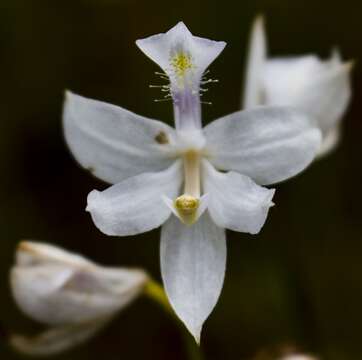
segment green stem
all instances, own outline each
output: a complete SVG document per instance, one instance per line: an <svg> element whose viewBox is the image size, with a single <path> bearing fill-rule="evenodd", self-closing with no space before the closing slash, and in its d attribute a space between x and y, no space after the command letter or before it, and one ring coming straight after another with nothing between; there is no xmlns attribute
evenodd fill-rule
<svg viewBox="0 0 362 360"><path fill-rule="evenodd" d="M189 334L185 332L185 329L174 312L169 302L165 292L162 286L157 282L151 279L146 283L144 290L144 294L157 303L168 313L177 324L179 326L184 339L189 360L202 360L203 358L201 351L199 347L194 340Z"/></svg>
<svg viewBox="0 0 362 360"><path fill-rule="evenodd" d="M168 300L164 290L160 284L155 281L151 279L146 283L144 290L144 294L160 305L167 312L173 316L175 316L174 312Z"/></svg>

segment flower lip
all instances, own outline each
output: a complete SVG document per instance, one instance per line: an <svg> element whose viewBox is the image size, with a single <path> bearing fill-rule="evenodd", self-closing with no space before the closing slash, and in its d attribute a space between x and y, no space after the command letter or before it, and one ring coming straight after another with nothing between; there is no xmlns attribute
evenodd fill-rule
<svg viewBox="0 0 362 360"><path fill-rule="evenodd" d="M194 65L192 56L189 52L185 51L181 48L180 50L176 50L175 53L170 55L170 59L169 61L171 66L171 70L168 70L173 74L177 81L180 88L186 86L187 77L191 75L192 76L193 71L197 67Z"/></svg>
<svg viewBox="0 0 362 360"><path fill-rule="evenodd" d="M201 104L200 99L201 85L206 83L207 81L203 79L203 75L208 66L212 63L224 48L226 43L193 36L184 23L180 22L167 32L145 38L136 41L136 45L152 60L161 67L165 74L160 74L163 79L166 75L171 83L161 86L166 93L165 99L173 99L175 126L177 131L182 130L201 129Z"/></svg>
<svg viewBox="0 0 362 360"><path fill-rule="evenodd" d="M178 24L165 33L155 35L142 39L137 40L136 44L147 56L161 67L170 78L180 79L191 74L200 77L205 70L209 66L225 47L226 43L222 41L214 41L194 36L191 33L183 22L179 22Z"/></svg>

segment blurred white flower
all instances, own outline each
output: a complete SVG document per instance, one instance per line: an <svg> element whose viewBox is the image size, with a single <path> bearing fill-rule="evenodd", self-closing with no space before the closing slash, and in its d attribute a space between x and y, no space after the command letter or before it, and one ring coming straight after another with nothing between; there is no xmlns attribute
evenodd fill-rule
<svg viewBox="0 0 362 360"><path fill-rule="evenodd" d="M169 84L160 86L173 101L175 129L161 122L143 117L116 106L68 93L64 111L64 128L66 140L76 159L98 177L115 185L102 192L94 190L88 195L88 209L97 227L107 235L128 236L148 231L163 225L161 235L161 270L166 292L175 311L199 343L202 325L216 304L223 285L226 257L225 228L241 232L258 233L265 221L275 191L261 186L284 180L302 171L313 159L320 144L320 133L303 113L284 107L269 107L237 112L217 120L202 129L200 93L207 82L203 76L206 69L224 48L225 43L193 36L182 22L167 32L136 41L138 47L163 69L163 77L169 78Z"/></svg>
<svg viewBox="0 0 362 360"><path fill-rule="evenodd" d="M263 19L260 15L254 22L251 33L244 91L243 108L250 109L260 105L281 105L292 106L304 111L315 119L323 135L323 140L319 152L319 156L326 154L337 145L340 135L340 127L342 118L350 101L351 93L350 74L354 62L342 62L339 52L334 50L330 59L323 61L314 55L307 55L296 57L289 57L268 59L266 39Z"/></svg>
<svg viewBox="0 0 362 360"><path fill-rule="evenodd" d="M21 310L31 318L50 326L50 329L41 334L34 337L27 337L19 335L11 335L11 344L18 350L25 353L35 355L48 355L65 350L86 340L93 335L107 323L123 308L138 296L142 291L148 279L147 274L141 270L103 267L95 264L84 258L47 244L24 241L19 244L16 254L16 262L11 270L10 277L11 287L14 298Z"/></svg>

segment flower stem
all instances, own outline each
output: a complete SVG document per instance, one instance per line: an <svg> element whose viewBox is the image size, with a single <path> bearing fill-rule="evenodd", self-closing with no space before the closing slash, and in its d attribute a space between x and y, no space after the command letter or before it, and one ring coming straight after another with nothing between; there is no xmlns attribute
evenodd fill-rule
<svg viewBox="0 0 362 360"><path fill-rule="evenodd" d="M160 305L161 305L164 310L173 316L175 316L174 312L168 300L164 290L160 284L155 281L151 279L146 283L144 290L144 294L156 302Z"/></svg>
<svg viewBox="0 0 362 360"><path fill-rule="evenodd" d="M144 290L144 294L157 303L169 314L179 327L183 336L189 360L202 360L203 358L201 351L199 347L194 340L189 334L185 332L185 328L181 323L174 312L169 302L165 292L162 286L157 282L151 279L146 283Z"/></svg>

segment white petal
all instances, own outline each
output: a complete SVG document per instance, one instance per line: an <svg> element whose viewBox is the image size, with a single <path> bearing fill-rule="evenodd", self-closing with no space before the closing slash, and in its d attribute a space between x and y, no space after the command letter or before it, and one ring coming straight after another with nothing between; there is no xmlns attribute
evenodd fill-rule
<svg viewBox="0 0 362 360"><path fill-rule="evenodd" d="M101 231L108 235L116 235L121 236L132 235L145 232L158 227L166 221L170 214L170 210L165 204L162 199L163 195L173 199L178 195L183 179L181 162L177 161L171 166L162 172L146 173L127 179L118 184L114 185L102 192L94 190L88 196L88 204L87 209L91 214L94 222Z"/></svg>
<svg viewBox="0 0 362 360"><path fill-rule="evenodd" d="M204 129L210 161L218 170L234 170L252 178L259 185L275 183L289 178L297 174L310 164L319 148L321 140L320 131L311 124L311 119L302 113L287 107L261 107L250 110L237 112L224 117L213 122Z"/></svg>
<svg viewBox="0 0 362 360"><path fill-rule="evenodd" d="M184 226L176 217L172 216L162 228L161 237L161 271L165 289L171 304L176 313L199 343L202 326L216 304L222 288L224 278L226 259L226 246L224 229L220 228L214 224L206 211L193 226Z"/></svg>
<svg viewBox="0 0 362 360"><path fill-rule="evenodd" d="M352 68L352 62L342 63L338 54L334 53L329 61L323 62L314 56L310 56L288 59L276 59L267 62L264 81L265 91L265 103L271 105L287 105L299 108L317 119L320 128L324 136L339 123L346 109L351 97L350 73Z"/></svg>
<svg viewBox="0 0 362 360"><path fill-rule="evenodd" d="M263 77L263 86L265 94L265 103L269 105L292 105L299 100L300 96L304 94L304 89L314 82L315 78L321 75L325 68L319 59L313 55L304 55L306 56L294 57L276 58L267 61L264 68Z"/></svg>
<svg viewBox="0 0 362 360"><path fill-rule="evenodd" d="M345 64L337 65L327 73L318 77L313 85L305 89L304 98L300 100L300 104L297 106L307 112L307 111L318 119L318 124L324 136L325 136L334 128L338 126L346 110L351 98L351 93L350 74L353 63L347 63Z"/></svg>
<svg viewBox="0 0 362 360"><path fill-rule="evenodd" d="M89 99L67 92L63 118L64 132L67 143L73 155L80 164L102 180L112 183L117 183L126 178L145 172L162 170L168 167L173 161L171 148L174 137L174 129L158 121L145 118L119 107L107 103Z"/></svg>
<svg viewBox="0 0 362 360"><path fill-rule="evenodd" d="M272 200L274 193L274 189L270 190L262 187L256 184L248 177L235 172L222 173L215 170L211 164L205 160L203 163L203 185L204 191L208 193L209 197L208 209L213 220L218 226L240 232L247 232L253 234L258 233L264 224L268 213L269 208L273 205Z"/></svg>
<svg viewBox="0 0 362 360"><path fill-rule="evenodd" d="M264 24L264 19L262 16L258 16L254 21L251 32L249 43L248 58L246 68L245 83L243 103L243 108L248 109L263 104L263 81L264 67L266 60L267 45Z"/></svg>
<svg viewBox="0 0 362 360"><path fill-rule="evenodd" d="M187 53L191 57L193 70L199 77L220 53L224 48L227 43L220 41L214 41L194 36L190 32L183 22L180 22L167 32L151 36L147 38L138 40L136 42L137 46L152 60L156 63L172 78L174 69L173 70L170 60L175 52L180 51Z"/></svg>
<svg viewBox="0 0 362 360"><path fill-rule="evenodd" d="M99 331L108 323L109 319L105 319L92 322L51 328L40 334L33 337L29 337L17 334L10 335L10 345L17 351L24 354L34 356L48 356L57 354L70 349L84 342L94 335Z"/></svg>
<svg viewBox="0 0 362 360"><path fill-rule="evenodd" d="M30 317L38 321L52 325L73 324L110 316L120 310L140 294L147 279L145 272L138 270L105 268L89 262L82 264L71 262L76 255L69 254L69 263L64 256L58 259L47 259L34 256L35 262L17 263L12 269L10 278L12 293L16 302L22 311ZM32 255L30 249L37 251L41 245L34 249L33 244L26 243L29 254L29 260ZM18 250L25 253L24 247ZM59 252L67 253L58 248ZM57 251L55 247L53 253Z"/></svg>
<svg viewBox="0 0 362 360"><path fill-rule="evenodd" d="M21 241L16 250L16 265L22 267L48 264L66 264L70 267L84 267L93 265L93 263L79 254L74 254L55 246L49 244L31 241Z"/></svg>

